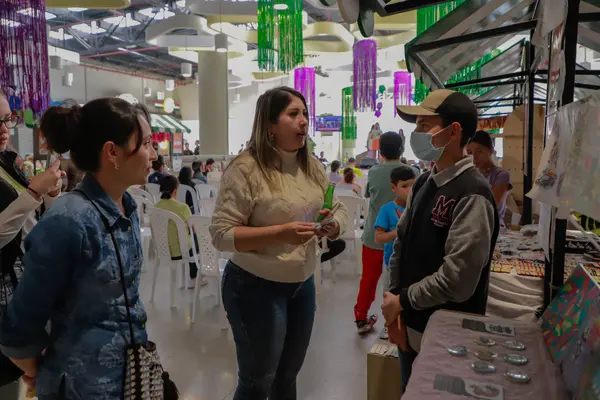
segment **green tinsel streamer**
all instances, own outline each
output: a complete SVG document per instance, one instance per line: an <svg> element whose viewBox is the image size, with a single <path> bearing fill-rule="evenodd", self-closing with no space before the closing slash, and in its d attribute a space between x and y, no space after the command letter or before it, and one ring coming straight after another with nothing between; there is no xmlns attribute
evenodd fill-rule
<svg viewBox="0 0 600 400"><path fill-rule="evenodd" d="M275 71L275 39L274 34L275 22L273 4L272 0L259 0L257 7L258 39L258 65L260 70Z"/></svg>
<svg viewBox="0 0 600 400"><path fill-rule="evenodd" d="M354 113L353 94L353 87L350 86L342 89L342 140L353 140L357 139L357 129L356 118Z"/></svg>

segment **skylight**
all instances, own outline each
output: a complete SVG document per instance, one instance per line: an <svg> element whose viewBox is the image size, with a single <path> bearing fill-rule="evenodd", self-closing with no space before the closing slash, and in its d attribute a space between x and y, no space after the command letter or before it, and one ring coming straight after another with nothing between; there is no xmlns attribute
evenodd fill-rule
<svg viewBox="0 0 600 400"><path fill-rule="evenodd" d="M98 27L96 21L92 21L91 25L85 24L86 23L77 24L70 27L73 29L84 33L91 34L98 34L106 32L106 30L102 28Z"/></svg>
<svg viewBox="0 0 600 400"><path fill-rule="evenodd" d="M124 18L120 16L116 17L112 17L104 19L103 21L109 24L113 25L117 24L121 28L131 27L139 25L141 23L135 20L131 17L131 13L127 13Z"/></svg>
<svg viewBox="0 0 600 400"><path fill-rule="evenodd" d="M49 33L49 37L53 39L60 40L67 40L72 39L72 36L68 34L65 34L63 29L61 27L58 31L50 30Z"/></svg>
<svg viewBox="0 0 600 400"><path fill-rule="evenodd" d="M18 22L11 20L3 18L1 19L0 20L0 25L2 25L10 27L19 27L21 24Z"/></svg>
<svg viewBox="0 0 600 400"><path fill-rule="evenodd" d="M39 10L35 10L31 8L27 8L17 11L17 12L21 14L36 18L40 18L40 14ZM46 20L50 20L56 18L56 15L48 12L45 12L45 14Z"/></svg>
<svg viewBox="0 0 600 400"><path fill-rule="evenodd" d="M87 10L87 8L69 8L67 9L73 12L82 12Z"/></svg>
<svg viewBox="0 0 600 400"><path fill-rule="evenodd" d="M170 11L166 8L164 8L155 13L152 8L147 8L145 9L139 10L138 12L143 15L150 18L154 15L154 20L162 20L170 18L170 17L175 15L174 13Z"/></svg>

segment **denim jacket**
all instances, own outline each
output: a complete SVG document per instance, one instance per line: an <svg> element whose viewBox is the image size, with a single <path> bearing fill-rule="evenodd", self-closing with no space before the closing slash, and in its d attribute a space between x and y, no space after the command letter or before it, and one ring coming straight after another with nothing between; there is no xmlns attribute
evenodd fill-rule
<svg viewBox="0 0 600 400"><path fill-rule="evenodd" d="M126 192L123 198L125 217L115 203L101 187L94 177L88 174L74 192L67 193L55 202L25 240L24 274L2 320L0 328L0 349L10 358L21 359L40 357L37 379L37 395L40 400L54 399L60 389L68 400L82 399L117 400L121 398L125 347L131 343L115 248L103 219L104 217L116 237L122 259L136 344L148 343L145 329L146 313L139 298L139 279L143 260L137 207L131 195Z"/></svg>

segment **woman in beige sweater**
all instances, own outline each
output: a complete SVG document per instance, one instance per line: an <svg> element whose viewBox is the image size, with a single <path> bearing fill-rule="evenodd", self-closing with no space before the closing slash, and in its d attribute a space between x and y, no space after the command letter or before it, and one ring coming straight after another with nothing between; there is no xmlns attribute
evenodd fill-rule
<svg viewBox="0 0 600 400"><path fill-rule="evenodd" d="M345 207L335 199L332 210L321 211L328 182L321 164L310 154L307 144L308 113L305 100L299 92L285 86L267 91L258 100L251 140L247 149L232 161L222 178L217 204L210 229L214 245L218 250L233 252L233 257L227 265L223 279L223 301L236 343L239 370L238 385L233 400L296 400L296 377L302 365L310 339L316 306L313 272L317 263L316 254L319 236L336 238L349 222ZM315 224L320 213L328 214L324 224Z"/></svg>

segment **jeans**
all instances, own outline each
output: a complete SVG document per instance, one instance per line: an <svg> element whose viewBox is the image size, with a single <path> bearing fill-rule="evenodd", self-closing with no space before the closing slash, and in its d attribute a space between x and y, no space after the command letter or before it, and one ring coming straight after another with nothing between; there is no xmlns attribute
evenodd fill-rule
<svg viewBox="0 0 600 400"><path fill-rule="evenodd" d="M406 390L412 370L412 366L418 354L415 350L408 346L408 350L404 351L399 348L399 357L401 370L402 392L404 393Z"/></svg>
<svg viewBox="0 0 600 400"><path fill-rule="evenodd" d="M231 326L236 346L238 367L238 383L233 400L296 400L296 377L302 366L310 340L316 307L314 278L312 276L303 283L281 283L260 278L240 268L230 261L225 268L222 286L223 303Z"/></svg>

